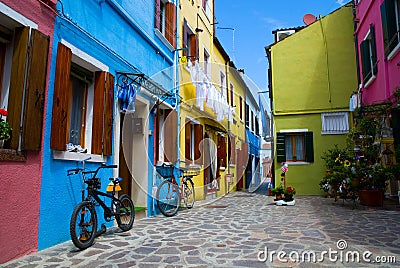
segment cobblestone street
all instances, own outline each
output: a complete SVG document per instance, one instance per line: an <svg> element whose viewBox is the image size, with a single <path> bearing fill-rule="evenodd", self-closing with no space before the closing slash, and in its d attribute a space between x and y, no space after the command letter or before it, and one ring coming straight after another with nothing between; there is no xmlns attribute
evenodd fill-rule
<svg viewBox="0 0 400 268"><path fill-rule="evenodd" d="M377 209L353 208L350 203L335 202L331 199L320 197L297 197L295 206L277 206L273 204L273 197L243 192L234 192L211 203L196 203L192 210L181 210L175 217L169 218L161 216L137 220L130 232L122 233L115 229L111 229L104 235L98 237L92 247L83 251L78 251L70 241L5 264L3 267L159 267L332 267L385 267L400 266L400 213L396 211L388 211ZM367 263L362 257L368 257L372 262L378 257L387 258L393 256L397 259L395 263ZM360 262L345 258L355 252L359 252ZM303 252L315 252L316 262L310 262L312 255L304 255ZM285 252L286 256L278 255L279 251ZM299 262L294 260L299 255ZM366 255L367 250L372 253Z"/></svg>

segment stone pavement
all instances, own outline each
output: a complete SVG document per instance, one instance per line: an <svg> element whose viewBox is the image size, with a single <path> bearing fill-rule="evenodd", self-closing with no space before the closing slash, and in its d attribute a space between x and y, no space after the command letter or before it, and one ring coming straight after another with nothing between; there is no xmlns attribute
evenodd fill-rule
<svg viewBox="0 0 400 268"><path fill-rule="evenodd" d="M367 209L353 208L350 204L339 202L334 203L333 199L318 197L296 197L296 206L279 207L273 204L273 197L253 193L235 192L209 203L198 202L192 210L181 209L176 216L169 218L161 216L136 220L131 231L122 233L115 227L96 239L93 247L79 252L70 241L5 264L3 267L180 267L394 267L400 267L400 212L375 209ZM392 256L396 258L395 263L367 263L363 258L373 260L377 257L391 261Z"/></svg>

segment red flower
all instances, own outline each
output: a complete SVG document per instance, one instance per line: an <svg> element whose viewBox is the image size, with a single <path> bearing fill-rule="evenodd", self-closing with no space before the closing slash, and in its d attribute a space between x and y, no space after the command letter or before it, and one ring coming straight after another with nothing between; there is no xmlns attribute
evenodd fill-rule
<svg viewBox="0 0 400 268"><path fill-rule="evenodd" d="M4 109L0 109L0 115L4 116L8 116L8 112Z"/></svg>

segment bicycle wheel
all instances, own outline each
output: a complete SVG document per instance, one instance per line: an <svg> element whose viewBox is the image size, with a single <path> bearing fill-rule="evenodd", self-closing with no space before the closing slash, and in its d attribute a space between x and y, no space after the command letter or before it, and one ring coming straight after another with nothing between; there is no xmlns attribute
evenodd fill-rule
<svg viewBox="0 0 400 268"><path fill-rule="evenodd" d="M195 200L195 194L194 185L193 181L190 178L186 178L188 179L184 180L183 191L183 195L185 206L189 209L193 208Z"/></svg>
<svg viewBox="0 0 400 268"><path fill-rule="evenodd" d="M90 247L93 243L96 235L97 227L97 215L92 203L87 201L84 201L77 205L74 210L71 217L70 224L70 233L73 244L78 248L82 250Z"/></svg>
<svg viewBox="0 0 400 268"><path fill-rule="evenodd" d="M134 206L133 202L129 196L125 194L124 194L119 197L120 202L121 203L117 205L116 218L118 226L122 231L127 231L131 229L134 222L135 213Z"/></svg>
<svg viewBox="0 0 400 268"><path fill-rule="evenodd" d="M180 204L180 198L179 189L178 185L167 180L164 180L159 186L157 189L156 195L157 205L159 209L162 214L168 217L173 216L176 214L179 208Z"/></svg>

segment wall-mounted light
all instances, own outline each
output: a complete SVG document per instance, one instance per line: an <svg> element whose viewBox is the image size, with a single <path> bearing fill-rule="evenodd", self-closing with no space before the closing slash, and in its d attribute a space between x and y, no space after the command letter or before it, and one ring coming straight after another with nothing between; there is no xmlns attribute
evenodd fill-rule
<svg viewBox="0 0 400 268"><path fill-rule="evenodd" d="M196 28L195 31L196 33L201 32L203 32L203 29L199 28Z"/></svg>

